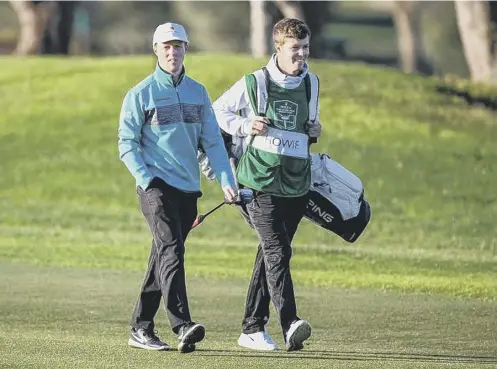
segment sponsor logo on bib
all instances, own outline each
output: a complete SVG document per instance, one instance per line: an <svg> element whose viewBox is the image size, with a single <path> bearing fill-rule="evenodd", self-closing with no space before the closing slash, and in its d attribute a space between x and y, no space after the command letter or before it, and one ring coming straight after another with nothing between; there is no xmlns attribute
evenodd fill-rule
<svg viewBox="0 0 497 369"><path fill-rule="evenodd" d="M298 110L298 105L292 101L286 100L279 100L273 102L274 111L275 115L274 122L275 126L281 129L290 130L295 130Z"/></svg>

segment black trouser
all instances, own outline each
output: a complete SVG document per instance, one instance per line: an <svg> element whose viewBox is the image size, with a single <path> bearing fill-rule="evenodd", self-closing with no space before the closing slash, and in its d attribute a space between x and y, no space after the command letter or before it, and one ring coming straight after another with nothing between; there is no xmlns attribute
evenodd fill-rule
<svg viewBox="0 0 497 369"><path fill-rule="evenodd" d="M259 193L247 207L251 222L257 231L260 241L247 296L245 314L243 322L243 332L247 334L262 331L269 318L270 301L272 301L279 315L281 327L285 338L291 323L298 318L297 315L293 284L290 271L290 261L292 253L291 242L299 224L303 217L307 203L307 197L285 198Z"/></svg>
<svg viewBox="0 0 497 369"><path fill-rule="evenodd" d="M176 333L183 324L191 321L187 296L184 265L185 241L197 214L197 200L201 193L187 193L170 186L158 178L154 178L147 190L142 190L138 185L137 189L141 210L147 221L153 237L152 246L147 270L138 299L131 320L131 327L150 330L154 329L154 318L159 308L161 297L164 298L167 313L172 330Z"/></svg>

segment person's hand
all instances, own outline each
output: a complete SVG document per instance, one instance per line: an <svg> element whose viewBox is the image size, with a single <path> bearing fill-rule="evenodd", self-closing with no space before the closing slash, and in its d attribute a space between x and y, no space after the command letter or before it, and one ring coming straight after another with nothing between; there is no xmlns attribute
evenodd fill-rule
<svg viewBox="0 0 497 369"><path fill-rule="evenodd" d="M238 192L237 189L232 187L233 186L227 186L223 188L225 202L229 204L233 204L237 199L238 195L237 196Z"/></svg>
<svg viewBox="0 0 497 369"><path fill-rule="evenodd" d="M306 131L309 137L318 139L316 138L320 137L322 129L322 126L320 122L316 120L314 123L307 121L306 126Z"/></svg>
<svg viewBox="0 0 497 369"><path fill-rule="evenodd" d="M268 127L266 126L270 123L268 118L266 117L259 116L255 116L252 121L252 130L251 134L254 135L263 135L268 132L267 131Z"/></svg>

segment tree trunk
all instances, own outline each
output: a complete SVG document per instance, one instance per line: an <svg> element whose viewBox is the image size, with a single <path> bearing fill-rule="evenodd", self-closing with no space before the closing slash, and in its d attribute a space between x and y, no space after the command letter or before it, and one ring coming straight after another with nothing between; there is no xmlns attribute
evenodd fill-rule
<svg viewBox="0 0 497 369"><path fill-rule="evenodd" d="M474 81L490 83L496 83L496 70L495 61L491 51L492 49L492 37L490 25L490 10L488 1L455 1L455 5L458 27L465 57L472 80Z"/></svg>
<svg viewBox="0 0 497 369"><path fill-rule="evenodd" d="M394 21L397 37L397 41L398 47L402 70L407 73L410 73L419 71L418 65L422 58L422 50L420 26L420 8L417 1L394 1L393 8L393 13Z"/></svg>
<svg viewBox="0 0 497 369"><path fill-rule="evenodd" d="M40 51L41 42L48 19L53 8L51 4L40 3L36 4L31 1L10 1L11 5L18 17L20 28L20 34L15 52L17 55L31 55L38 54Z"/></svg>
<svg viewBox="0 0 497 369"><path fill-rule="evenodd" d="M327 32L326 31L326 25L332 21L332 14L335 8L340 6L339 2L313 1L302 1L301 5L305 18L306 23L309 27L311 31L310 50L310 58L328 58L331 51L332 55L336 50L331 50L332 46L328 44L329 39L334 37ZM345 43L343 43L344 48L340 50L345 54Z"/></svg>
<svg viewBox="0 0 497 369"><path fill-rule="evenodd" d="M16 13L18 18L20 29L20 34L15 52L17 55L30 55L37 54L39 50L42 32L40 32L40 24L38 16L37 17L36 7L32 2L22 1L11 1L11 6Z"/></svg>
<svg viewBox="0 0 497 369"><path fill-rule="evenodd" d="M490 9L489 8L490 14L490 19L491 23L497 23L497 2L495 1L489 1L489 5Z"/></svg>
<svg viewBox="0 0 497 369"><path fill-rule="evenodd" d="M250 0L250 26L251 32L251 52L253 57L261 57L266 56L269 52L269 45L270 35L268 31L269 27L268 26L271 21L271 19L267 11L265 1L254 0Z"/></svg>
<svg viewBox="0 0 497 369"><path fill-rule="evenodd" d="M76 2L74 1L55 1L55 9L48 22L42 42L42 53L47 54L57 54L68 55L72 32Z"/></svg>
<svg viewBox="0 0 497 369"><path fill-rule="evenodd" d="M275 3L285 18L293 18L305 21L305 18L303 10L299 2L298 1L294 1L276 0Z"/></svg>

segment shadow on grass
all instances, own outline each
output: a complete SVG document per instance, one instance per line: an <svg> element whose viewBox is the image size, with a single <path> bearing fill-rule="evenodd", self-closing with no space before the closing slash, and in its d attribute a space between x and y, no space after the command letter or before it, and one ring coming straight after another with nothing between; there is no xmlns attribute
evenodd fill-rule
<svg viewBox="0 0 497 369"><path fill-rule="evenodd" d="M436 87L436 92L451 96L455 96L460 98L464 100L468 105L475 106L481 106L489 110L493 111L497 111L497 100L494 98L483 96L473 96L470 92L450 86L445 86L441 85Z"/></svg>
<svg viewBox="0 0 497 369"><path fill-rule="evenodd" d="M365 361L376 361L380 360L387 361L420 362L426 362L450 364L459 364L463 363L470 364L497 364L497 356L458 355L429 354L411 353L377 352L332 351L318 351L308 350L296 352L286 352L282 351L278 352L252 352L233 350L223 350L197 349L197 353L202 356L223 356L255 358L259 358L292 359L296 358L303 359L328 360Z"/></svg>

